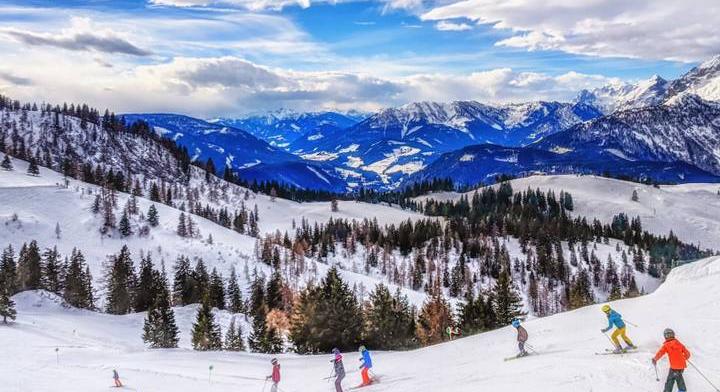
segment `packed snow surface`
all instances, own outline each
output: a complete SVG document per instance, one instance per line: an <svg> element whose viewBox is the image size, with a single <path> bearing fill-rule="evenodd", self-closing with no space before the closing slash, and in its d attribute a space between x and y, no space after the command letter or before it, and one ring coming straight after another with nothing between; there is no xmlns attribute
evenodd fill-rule
<svg viewBox="0 0 720 392"><path fill-rule="evenodd" d="M641 349L630 354L596 356L610 345L600 331L607 323L598 305L524 323L530 335L529 343L538 353L523 359L507 362L502 360L516 353L515 331L510 327L444 344L407 352L375 352L373 373L381 377L380 383L369 387L365 391L415 392L499 390L508 391L606 392L628 391L647 392L661 390L649 360L662 341L662 329L671 326L692 353L692 361L713 380L720 381L720 343L712 338L720 327L720 257L714 257L676 268L657 292L643 297L615 302L611 305L636 326L630 326L628 334ZM102 391L112 385L112 369L117 369L128 390L143 391L263 391L265 378L270 372L269 355L222 352L195 353L188 346L189 329L193 319L195 307L174 309L182 331L181 348L169 350L147 350L140 340L143 314L115 316L65 308L52 295L42 292L26 292L15 296L19 315L17 323L0 327L0 346L4 347L0 361L0 374L4 391L37 392L65 390L80 391ZM281 390L289 392L312 392L331 391L334 387L324 379L331 372L330 355L306 356L284 354L279 356L282 367ZM345 364L348 374L344 385L346 389L359 383L358 353L345 353ZM685 375L689 388L699 391L710 390L698 373L689 368ZM658 363L662 376L668 371L667 360ZM230 315L216 312L226 326Z"/></svg>
<svg viewBox="0 0 720 392"><path fill-rule="evenodd" d="M631 217L639 216L644 228L653 234L666 235L672 230L682 241L698 244L703 248L720 249L720 186L716 184L686 184L661 186L657 187L624 181L594 176L555 175L551 176L533 176L510 181L515 192L529 189L554 190L558 193L563 190L572 194L574 203L574 215L596 218L608 224L616 214L625 213ZM455 200L461 196L457 192L443 192L424 196L418 199ZM638 202L631 201L634 189L638 194ZM470 198L474 191L465 194Z"/></svg>

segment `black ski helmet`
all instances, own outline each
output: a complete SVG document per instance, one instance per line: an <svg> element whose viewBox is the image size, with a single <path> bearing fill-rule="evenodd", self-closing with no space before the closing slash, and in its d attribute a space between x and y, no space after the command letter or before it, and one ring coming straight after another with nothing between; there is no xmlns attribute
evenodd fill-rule
<svg viewBox="0 0 720 392"><path fill-rule="evenodd" d="M671 339L675 338L675 332L671 329L670 328L666 328L663 333L665 339Z"/></svg>
<svg viewBox="0 0 720 392"><path fill-rule="evenodd" d="M272 358L271 363L274 365L278 363L278 359L276 358Z"/></svg>

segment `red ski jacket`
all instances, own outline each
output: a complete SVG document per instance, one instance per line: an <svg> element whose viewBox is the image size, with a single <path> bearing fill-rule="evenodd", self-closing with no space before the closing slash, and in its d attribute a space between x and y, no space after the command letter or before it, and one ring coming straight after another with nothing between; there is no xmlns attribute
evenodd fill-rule
<svg viewBox="0 0 720 392"><path fill-rule="evenodd" d="M280 381L280 365L278 364L276 365L274 365L273 368L271 378L274 383L279 383Z"/></svg>
<svg viewBox="0 0 720 392"><path fill-rule="evenodd" d="M668 356L671 370L684 370L687 366L687 361L691 355L684 345L674 338L665 341L665 342L654 357L655 361L660 360L666 353Z"/></svg>

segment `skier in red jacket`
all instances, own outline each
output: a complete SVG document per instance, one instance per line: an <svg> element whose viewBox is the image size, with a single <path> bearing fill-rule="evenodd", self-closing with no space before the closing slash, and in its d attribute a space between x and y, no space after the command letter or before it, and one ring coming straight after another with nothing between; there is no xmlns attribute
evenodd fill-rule
<svg viewBox="0 0 720 392"><path fill-rule="evenodd" d="M266 380L272 380L273 383L270 390L272 392L277 392L278 390L278 385L280 381L281 377L280 376L280 365L277 358L272 358L271 362L273 366L271 375L266 377Z"/></svg>
<svg viewBox="0 0 720 392"><path fill-rule="evenodd" d="M653 365L656 365L659 360L667 353L671 367L665 385L664 392L672 392L675 383L677 383L678 389L681 392L687 391L683 375L683 373L687 366L687 361L691 355L685 346L675 338L675 334L672 329L668 328L664 330L665 342L656 354L652 360Z"/></svg>

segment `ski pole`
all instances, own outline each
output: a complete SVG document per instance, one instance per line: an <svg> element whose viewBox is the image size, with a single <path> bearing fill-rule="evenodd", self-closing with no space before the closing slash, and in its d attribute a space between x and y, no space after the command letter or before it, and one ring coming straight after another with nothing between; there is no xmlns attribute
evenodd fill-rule
<svg viewBox="0 0 720 392"><path fill-rule="evenodd" d="M711 382L697 367L694 363L688 360L687 362L707 381L715 390L715 391L720 392L720 389Z"/></svg>
<svg viewBox="0 0 720 392"><path fill-rule="evenodd" d="M660 381L658 372L657 365L654 361L653 364L656 376L656 381L658 382Z"/></svg>
<svg viewBox="0 0 720 392"><path fill-rule="evenodd" d="M605 336L614 348L618 348L617 347L611 338L604 332L602 334Z"/></svg>
<svg viewBox="0 0 720 392"><path fill-rule="evenodd" d="M624 320L624 322L634 327L639 328L639 326L638 325L631 322L627 320Z"/></svg>
<svg viewBox="0 0 720 392"><path fill-rule="evenodd" d="M526 347L531 351L536 354L538 354L537 352L532 345L526 343L525 346Z"/></svg>
<svg viewBox="0 0 720 392"><path fill-rule="evenodd" d="M264 383L263 385L262 392L266 392L265 391L267 385L268 379L266 378Z"/></svg>

